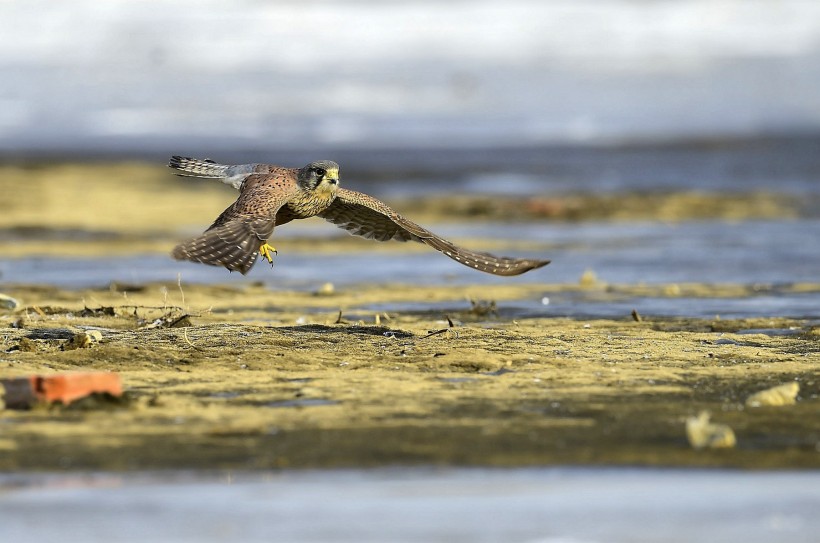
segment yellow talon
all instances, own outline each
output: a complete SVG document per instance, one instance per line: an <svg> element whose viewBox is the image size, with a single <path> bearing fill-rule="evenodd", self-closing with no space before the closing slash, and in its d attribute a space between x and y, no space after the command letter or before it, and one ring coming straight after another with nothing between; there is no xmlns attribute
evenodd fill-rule
<svg viewBox="0 0 820 543"><path fill-rule="evenodd" d="M271 246L266 242L260 246L259 251L260 256L264 258L271 264L273 263L273 259L272 255L277 253L276 249L272 246Z"/></svg>

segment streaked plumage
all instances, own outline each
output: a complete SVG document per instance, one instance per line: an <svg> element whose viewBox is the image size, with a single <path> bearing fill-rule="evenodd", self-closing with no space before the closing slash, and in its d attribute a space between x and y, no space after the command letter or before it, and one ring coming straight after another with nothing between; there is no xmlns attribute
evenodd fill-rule
<svg viewBox="0 0 820 543"><path fill-rule="evenodd" d="M462 264L487 273L505 276L518 275L549 264L549 260L519 259L496 256L459 247L400 215L381 201L360 192L339 188L339 165L330 161L316 161L298 170L265 164L223 165L212 161L173 156L168 166L180 171L180 175L218 179L240 190L239 198L222 213L203 235L180 244L173 251L174 258L219 266L245 274L250 270L260 253L260 246L265 246L275 227L297 219L319 216L355 235L379 241L412 241L424 243Z"/></svg>

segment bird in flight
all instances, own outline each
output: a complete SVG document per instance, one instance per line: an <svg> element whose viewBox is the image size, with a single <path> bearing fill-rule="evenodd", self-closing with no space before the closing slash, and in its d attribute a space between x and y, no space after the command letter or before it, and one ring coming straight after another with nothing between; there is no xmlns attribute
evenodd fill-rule
<svg viewBox="0 0 820 543"><path fill-rule="evenodd" d="M211 226L201 235L177 245L172 252L173 258L223 267L246 275L260 256L272 264L275 250L268 242L275 228L296 219L318 216L358 236L379 241L413 241L426 244L461 264L480 271L502 276L514 276L549 264L549 260L523 259L500 257L459 247L404 217L379 200L368 195L339 187L339 164L328 160L315 161L299 169L266 164L222 165L211 160L173 156L168 164L182 176L218 179L240 191L238 199L221 213Z"/></svg>

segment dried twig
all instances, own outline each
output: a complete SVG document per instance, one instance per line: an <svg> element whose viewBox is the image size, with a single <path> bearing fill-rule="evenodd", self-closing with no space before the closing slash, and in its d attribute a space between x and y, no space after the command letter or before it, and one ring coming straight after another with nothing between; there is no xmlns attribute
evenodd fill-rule
<svg viewBox="0 0 820 543"><path fill-rule="evenodd" d="M181 273L178 273L177 282L178 288L181 294L181 299L182 305L184 308L185 304L185 300L184 293L181 282Z"/></svg>
<svg viewBox="0 0 820 543"><path fill-rule="evenodd" d="M418 339L425 339L437 335L444 333L448 333L447 334L448 339L451 338L451 333L455 339L459 339L459 334L457 330L454 330L454 324L449 316L445 315L445 319L446 319L448 323L448 327L438 330L431 331L426 335Z"/></svg>
<svg viewBox="0 0 820 543"><path fill-rule="evenodd" d="M334 324L349 324L349 321L343 319L343 313L342 309L340 309L336 320Z"/></svg>
<svg viewBox="0 0 820 543"><path fill-rule="evenodd" d="M183 336L186 343L191 347L196 350L201 352L205 350L203 349L198 347L193 344L190 340L187 335L187 329L183 329Z"/></svg>

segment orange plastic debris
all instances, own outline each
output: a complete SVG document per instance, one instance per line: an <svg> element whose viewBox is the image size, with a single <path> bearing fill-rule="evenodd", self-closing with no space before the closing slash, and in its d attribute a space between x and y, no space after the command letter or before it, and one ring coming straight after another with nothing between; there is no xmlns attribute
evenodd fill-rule
<svg viewBox="0 0 820 543"><path fill-rule="evenodd" d="M20 409L30 407L37 402L59 402L67 404L95 393L106 393L119 398L122 394L122 385L118 374L103 372L79 372L42 376L31 376L20 378L0 379L0 383L5 389L5 402L7 407Z"/></svg>

